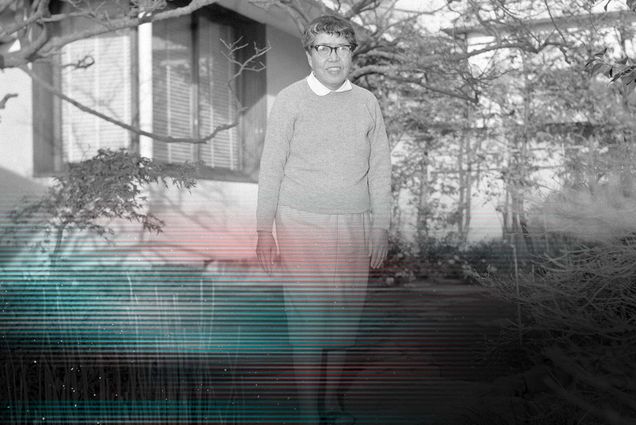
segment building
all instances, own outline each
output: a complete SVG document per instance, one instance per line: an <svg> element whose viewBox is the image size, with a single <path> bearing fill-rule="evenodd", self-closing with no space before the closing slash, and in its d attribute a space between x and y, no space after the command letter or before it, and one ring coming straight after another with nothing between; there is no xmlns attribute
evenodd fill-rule
<svg viewBox="0 0 636 425"><path fill-rule="evenodd" d="M189 15L77 41L64 46L55 66L45 62L34 63L32 70L45 84L37 83L19 69L7 69L0 73L0 93L18 93L1 112L0 135L0 212L4 218L23 196L41 194L67 163L89 158L102 148L138 150L142 155L171 163L200 161L203 165L199 170L197 187L189 193L170 188L151 187L148 194L148 210L165 222L164 232L158 235L143 233L138 225L115 223L116 245L107 245L96 235L84 235L66 243L65 253L73 262L98 261L198 264L219 260L240 260L252 257L254 248L258 162L263 141L268 110L279 90L306 75L309 69L300 41L297 24L281 9L235 0L221 0L215 4ZM205 137L217 126L238 120L239 124L203 145L172 144L137 136L122 128L82 111L51 93L47 85L93 109L156 134L187 138ZM228 84L237 67L227 57L227 44L237 41L248 46L237 54L250 57L253 46L270 48L260 59L265 66L261 72L247 71ZM5 247L0 263L6 267L35 262L33 252ZM59 35L81 30L91 23L77 19L72 25L58 26ZM239 112L233 101L235 95L245 109ZM89 67L65 66L72 64L83 64L94 61Z"/></svg>

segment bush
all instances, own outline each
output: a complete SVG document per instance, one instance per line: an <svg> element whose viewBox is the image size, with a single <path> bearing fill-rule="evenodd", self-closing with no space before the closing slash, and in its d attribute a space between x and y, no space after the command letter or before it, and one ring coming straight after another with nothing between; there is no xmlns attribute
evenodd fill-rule
<svg viewBox="0 0 636 425"><path fill-rule="evenodd" d="M554 379L548 380L548 385L562 400L577 409L581 419L587 415L608 424L636 423L636 405L633 401L636 390L636 294L636 243L628 238L620 238L609 242L579 243L578 247L567 250L559 257L547 257L539 264L542 274L522 271L517 280L496 274L476 275L481 283L494 289L499 296L518 304L521 322L510 324L508 336L521 339L521 347L536 364L550 364L553 376L564 375L573 382L569 387Z"/></svg>
<svg viewBox="0 0 636 425"><path fill-rule="evenodd" d="M388 285L408 283L418 279L459 279L471 283L475 283L474 274L480 275L491 273L514 275L515 265L514 251L511 245L501 240L482 241L465 247L459 242L450 237L444 238L429 238L418 243L406 241L394 235L390 235L388 255L382 270L372 271L372 278L378 279ZM528 270L532 259L527 255L521 258L517 257L517 265Z"/></svg>
<svg viewBox="0 0 636 425"><path fill-rule="evenodd" d="M389 246L386 260L380 269L370 270L370 281L381 281L384 285L391 286L415 281L418 268L418 260L413 244L390 232L389 237Z"/></svg>
<svg viewBox="0 0 636 425"><path fill-rule="evenodd" d="M461 254L462 261L475 273L481 274L492 273L499 273L507 275L513 275L515 271L515 257L513 248L511 244L501 240L490 240L488 241L481 241L475 244L469 245ZM528 264L530 258L516 258L518 265L524 266Z"/></svg>

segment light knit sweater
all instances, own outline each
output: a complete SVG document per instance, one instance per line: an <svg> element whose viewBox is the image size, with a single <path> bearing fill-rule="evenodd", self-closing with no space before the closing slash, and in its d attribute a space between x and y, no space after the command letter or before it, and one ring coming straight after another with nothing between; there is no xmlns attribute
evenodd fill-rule
<svg viewBox="0 0 636 425"><path fill-rule="evenodd" d="M353 84L351 90L319 96L310 89L307 80L303 79L282 90L277 97L270 113L260 167L257 212L257 230L271 232L278 204L310 212L329 214L359 213L367 211L372 212L372 227L389 229L391 199L390 186L391 173L390 152L384 123L378 102L371 92Z"/></svg>

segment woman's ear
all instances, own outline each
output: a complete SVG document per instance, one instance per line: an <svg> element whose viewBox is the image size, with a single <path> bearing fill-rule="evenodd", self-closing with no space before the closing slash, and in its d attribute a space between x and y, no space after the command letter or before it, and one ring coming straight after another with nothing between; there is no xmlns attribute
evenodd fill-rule
<svg viewBox="0 0 636 425"><path fill-rule="evenodd" d="M307 57L308 63L311 69L313 70L312 58L311 53L307 50L305 50L306 55Z"/></svg>

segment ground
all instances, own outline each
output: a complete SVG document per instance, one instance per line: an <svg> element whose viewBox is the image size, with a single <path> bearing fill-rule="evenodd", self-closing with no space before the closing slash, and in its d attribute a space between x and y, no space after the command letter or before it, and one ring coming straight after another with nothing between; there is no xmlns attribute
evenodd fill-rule
<svg viewBox="0 0 636 425"><path fill-rule="evenodd" d="M131 423L141 419L155 423L296 424L290 350L287 343L281 289L269 280L246 282L243 276L221 279L179 271L170 277L165 271L157 274L110 276L105 285L103 273L86 274L84 278L42 289L33 282L27 288L3 284L2 345L0 354L6 357L0 378L11 383L0 391L5 423L40 423L43 416L47 423ZM494 379L512 373L509 358L489 355L502 321L514 315L514 308L496 299L486 289L452 280L423 281L392 287L371 283L357 345L348 352L343 391L345 408L364 425L438 424L459 425L467 410L481 402L479 396L492 390Z"/></svg>
<svg viewBox="0 0 636 425"><path fill-rule="evenodd" d="M479 397L492 391L492 382L497 378L514 372L510 367L509 359L491 353L501 328L500 323L514 314L514 308L493 297L488 290L456 280L420 281L397 287L371 285L357 345L348 352L343 392L346 409L356 417L359 424L378 425L461 423L465 408L469 408L480 401ZM263 396L263 411L267 411L273 401L281 403L281 407L294 405L284 403L285 393L289 397L288 373L291 360L287 351L263 357L256 355L249 360L237 360L238 371L242 378L244 397L252 400ZM253 294L252 300L269 298Z"/></svg>

